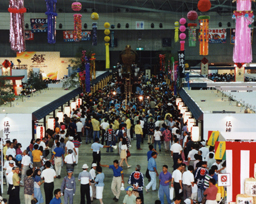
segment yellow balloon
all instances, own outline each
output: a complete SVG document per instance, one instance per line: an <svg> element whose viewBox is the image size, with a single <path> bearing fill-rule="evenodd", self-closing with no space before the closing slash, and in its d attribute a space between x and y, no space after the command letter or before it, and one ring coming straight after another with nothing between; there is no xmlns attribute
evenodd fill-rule
<svg viewBox="0 0 256 204"><path fill-rule="evenodd" d="M107 30L110 26L110 23L106 22L105 21L104 26Z"/></svg>
<svg viewBox="0 0 256 204"><path fill-rule="evenodd" d="M185 69L188 69L189 68L189 64L187 63L185 63Z"/></svg>
<svg viewBox="0 0 256 204"><path fill-rule="evenodd" d="M91 19L94 20L98 20L99 18L99 14L95 12L94 11L91 15Z"/></svg>
<svg viewBox="0 0 256 204"><path fill-rule="evenodd" d="M110 30L109 29L105 29L104 32L105 35L109 35L110 34Z"/></svg>
<svg viewBox="0 0 256 204"><path fill-rule="evenodd" d="M174 24L175 26L179 26L179 22L177 20Z"/></svg>
<svg viewBox="0 0 256 204"><path fill-rule="evenodd" d="M104 39L105 42L109 42L110 41L110 37L109 36L105 36Z"/></svg>

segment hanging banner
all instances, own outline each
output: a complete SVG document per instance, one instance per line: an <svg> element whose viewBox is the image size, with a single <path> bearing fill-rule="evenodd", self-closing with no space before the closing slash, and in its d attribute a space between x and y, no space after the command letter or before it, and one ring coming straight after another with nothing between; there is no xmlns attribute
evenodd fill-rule
<svg viewBox="0 0 256 204"><path fill-rule="evenodd" d="M235 28L231 28L230 31L230 44L234 44L235 42ZM251 44L253 41L253 29L251 29Z"/></svg>
<svg viewBox="0 0 256 204"><path fill-rule="evenodd" d="M189 28L189 47L195 47L196 45L196 27L192 27L194 26L190 27Z"/></svg>
<svg viewBox="0 0 256 204"><path fill-rule="evenodd" d="M226 29L221 29L215 28L217 29L209 29L209 43L214 44L219 44L226 43Z"/></svg>
<svg viewBox="0 0 256 204"><path fill-rule="evenodd" d="M74 38L73 32L75 31L63 31L63 36L64 42L80 42L78 41L79 40L75 41ZM82 37L80 41L90 41L91 39L91 31L82 31L81 36L82 34Z"/></svg>
<svg viewBox="0 0 256 204"><path fill-rule="evenodd" d="M178 64L180 68L180 78L183 78L185 75L185 51L178 51L178 63L180 64Z"/></svg>
<svg viewBox="0 0 256 204"><path fill-rule="evenodd" d="M33 31L25 31L25 40L34 40L34 33L31 32Z"/></svg>
<svg viewBox="0 0 256 204"><path fill-rule="evenodd" d="M47 30L48 26L48 20L45 18L32 18L30 19L31 27L31 31L34 33L47 32L48 28Z"/></svg>

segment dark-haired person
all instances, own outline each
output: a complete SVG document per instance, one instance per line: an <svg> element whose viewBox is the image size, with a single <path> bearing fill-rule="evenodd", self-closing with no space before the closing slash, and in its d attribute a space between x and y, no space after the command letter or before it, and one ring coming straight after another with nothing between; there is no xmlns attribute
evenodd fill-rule
<svg viewBox="0 0 256 204"><path fill-rule="evenodd" d="M157 167L155 159L157 158L157 153L155 152L154 151L151 155L151 157L148 162L148 169L151 180L150 181L146 187L146 191L147 193L150 188L152 185L152 190L155 191L156 191L156 176L158 176Z"/></svg>
<svg viewBox="0 0 256 204"><path fill-rule="evenodd" d="M180 204L181 202L181 197L176 197L172 200L174 201L173 204Z"/></svg>
<svg viewBox="0 0 256 204"><path fill-rule="evenodd" d="M140 124L140 120L138 120L136 125L135 126L135 131L137 143L136 144L137 150L142 150L140 146L141 140L141 139L143 136L143 131Z"/></svg>
<svg viewBox="0 0 256 204"><path fill-rule="evenodd" d="M170 172L168 172L168 167L167 165L163 165L163 171L160 173L159 178L159 184L160 182L159 191L159 197L161 201L161 204L164 204L164 195L166 195L167 203L170 204L171 204L170 196L169 183L171 182L172 178L172 176Z"/></svg>
<svg viewBox="0 0 256 204"><path fill-rule="evenodd" d="M133 172L132 173L129 178L128 183L129 184L133 186L133 190L138 192L141 200L141 203L143 204L144 197L143 194L144 178L143 174L140 172L141 168L141 166L140 165L136 165L135 171Z"/></svg>
<svg viewBox="0 0 256 204"><path fill-rule="evenodd" d="M33 176L33 172L32 169L28 169L26 172L26 177L24 179L24 192L25 204L31 204L31 200L33 199L34 193L34 180L32 176Z"/></svg>
<svg viewBox="0 0 256 204"><path fill-rule="evenodd" d="M211 169L211 168L216 161L214 158L214 153L210 152L208 156L207 164L207 168L210 169Z"/></svg>
<svg viewBox="0 0 256 204"><path fill-rule="evenodd" d="M103 200L102 202L103 196L104 184L104 180L105 176L103 172L102 174L102 167L98 166L96 169L97 173L98 173L95 179L96 193L96 199L99 199L100 203L101 204L103 204Z"/></svg>
<svg viewBox="0 0 256 204"><path fill-rule="evenodd" d="M56 174L55 170L50 168L51 166L51 165L50 161L46 161L45 166L45 170L42 171L41 177L44 181L44 185L45 197L46 201L44 202L47 204L49 204L53 196L54 182L55 177L56 179Z"/></svg>
<svg viewBox="0 0 256 204"><path fill-rule="evenodd" d="M122 167L119 166L119 164L118 160L114 160L113 163L113 165L102 165L102 164L99 166L106 167L113 170L113 179L111 185L111 189L114 195L114 196L113 200L117 202L118 202L120 194L120 192L121 184L124 183L124 176Z"/></svg>
<svg viewBox="0 0 256 204"><path fill-rule="evenodd" d="M136 200L136 204L143 204L142 201L143 200L139 197L137 197Z"/></svg>
<svg viewBox="0 0 256 204"><path fill-rule="evenodd" d="M50 204L61 204L61 189L56 189L54 192L55 197L50 201Z"/></svg>
<svg viewBox="0 0 256 204"><path fill-rule="evenodd" d="M41 163L41 156L43 155L41 151L40 152L39 147L37 143L35 146L34 144L34 150L32 151L33 161L33 171L36 169L41 167L42 166Z"/></svg>
<svg viewBox="0 0 256 204"><path fill-rule="evenodd" d="M61 173L61 169L62 161L64 161L64 156L65 152L64 152L63 148L60 147L60 142L57 142L56 144L56 148L53 150L52 161L54 157L54 159L55 169L57 177L58 178L60 178Z"/></svg>
<svg viewBox="0 0 256 204"><path fill-rule="evenodd" d="M197 184L198 188L198 202L202 202L204 190L204 181L205 177L208 173L207 164L208 163L204 161L203 163L202 161L202 166L198 168L197 169L195 173L195 180Z"/></svg>
<svg viewBox="0 0 256 204"><path fill-rule="evenodd" d="M183 196L184 200L191 197L192 193L192 186L194 186L194 175L193 173L194 169L192 165L190 165L189 167L188 165L188 170L184 172L182 176L183 184Z"/></svg>
<svg viewBox="0 0 256 204"><path fill-rule="evenodd" d="M70 203L68 204L73 204L73 198L75 194L76 190L76 183L74 175L73 177L73 172L74 171L70 170L67 172L67 176L65 176L63 180L61 186L61 191L63 196L64 193L64 203L66 204Z"/></svg>
<svg viewBox="0 0 256 204"><path fill-rule="evenodd" d="M171 156L172 154L174 164L173 167L174 171L177 167L177 162L178 158L182 157L181 156L181 153L183 149L182 148L182 147L179 143L179 139L175 138L174 141L175 142L172 146L171 144L170 152L171 150Z"/></svg>
<svg viewBox="0 0 256 204"><path fill-rule="evenodd" d="M15 167L15 170L13 172L13 178L12 176L13 184L13 188L11 190L11 194L9 194L12 198L9 202L9 204L20 204L20 179L18 173L19 175L19 169L20 171L19 167Z"/></svg>
<svg viewBox="0 0 256 204"><path fill-rule="evenodd" d="M86 195L87 203L88 204L92 203L91 202L90 195L90 186L92 178L89 172L87 172L88 166L89 165L85 164L82 167L83 171L79 173L78 180L79 180L81 185L80 186L80 195L81 197L80 204L85 204L85 197Z"/></svg>
<svg viewBox="0 0 256 204"><path fill-rule="evenodd" d="M95 138L95 142L91 145L91 150L93 150L93 162L91 163L96 163L97 165L98 166L99 166L101 158L101 155L100 148L107 148L111 146L109 146L103 145L99 143L99 138Z"/></svg>
<svg viewBox="0 0 256 204"><path fill-rule="evenodd" d="M179 164L177 167L177 169L173 171L172 176L172 187L174 187L175 195L177 196L181 196L182 194L181 190L182 191L183 190L182 179L182 175L181 170L182 172L183 168L182 164Z"/></svg>
<svg viewBox="0 0 256 204"><path fill-rule="evenodd" d="M210 179L209 182L209 188L208 188L204 191L204 195L206 195L206 204L217 204L216 198L218 190L218 189L215 185L216 183L214 179Z"/></svg>

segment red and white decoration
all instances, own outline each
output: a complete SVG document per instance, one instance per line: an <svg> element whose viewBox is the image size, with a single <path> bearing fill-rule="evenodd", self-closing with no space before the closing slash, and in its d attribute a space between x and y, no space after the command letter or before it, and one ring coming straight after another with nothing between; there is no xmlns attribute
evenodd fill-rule
<svg viewBox="0 0 256 204"><path fill-rule="evenodd" d="M78 107L79 109L82 104L82 99L81 98L77 98L76 103L76 104Z"/></svg>
<svg viewBox="0 0 256 204"><path fill-rule="evenodd" d="M41 139L45 137L45 128L42 126L37 126L36 131L37 139L43 140Z"/></svg>

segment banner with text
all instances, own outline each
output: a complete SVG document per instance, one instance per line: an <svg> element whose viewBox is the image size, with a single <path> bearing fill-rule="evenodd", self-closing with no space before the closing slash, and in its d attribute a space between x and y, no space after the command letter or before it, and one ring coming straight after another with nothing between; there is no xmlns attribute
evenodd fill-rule
<svg viewBox="0 0 256 204"><path fill-rule="evenodd" d="M64 42L76 42L73 37L73 32L75 31L63 31L63 36ZM90 41L91 39L91 31L82 31L81 36L82 34L82 37L80 41Z"/></svg>
<svg viewBox="0 0 256 204"><path fill-rule="evenodd" d="M32 18L30 19L31 27L31 31L34 33L47 32L48 28L48 22L47 18Z"/></svg>
<svg viewBox="0 0 256 204"><path fill-rule="evenodd" d="M214 29L209 29L209 43L212 44L217 44L226 43L226 29L212 28Z"/></svg>

